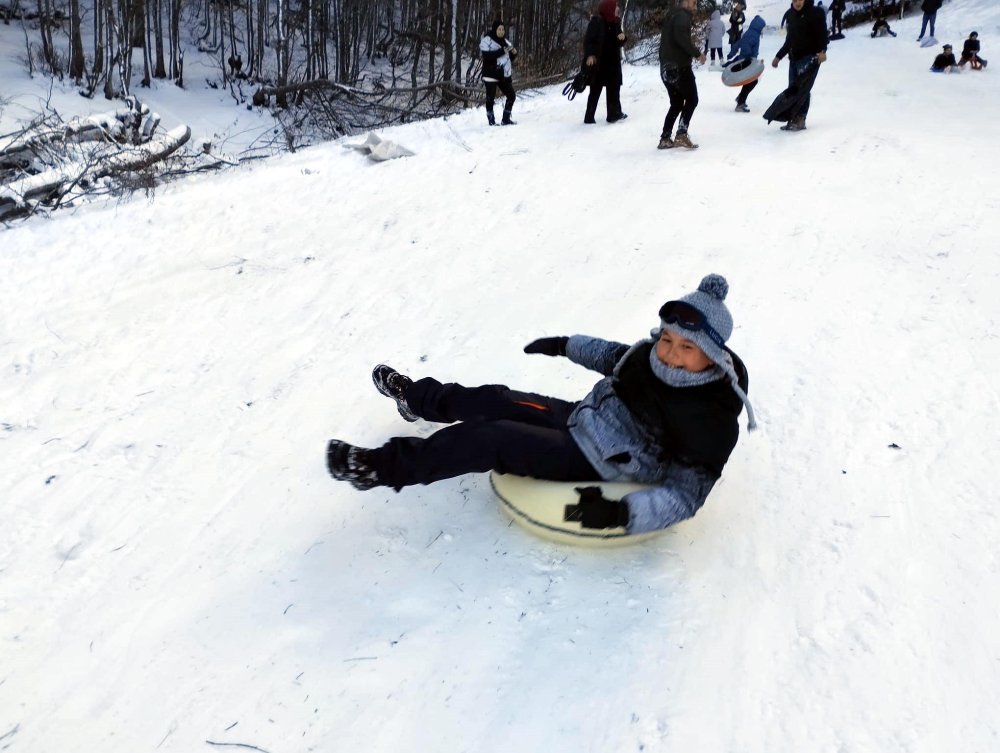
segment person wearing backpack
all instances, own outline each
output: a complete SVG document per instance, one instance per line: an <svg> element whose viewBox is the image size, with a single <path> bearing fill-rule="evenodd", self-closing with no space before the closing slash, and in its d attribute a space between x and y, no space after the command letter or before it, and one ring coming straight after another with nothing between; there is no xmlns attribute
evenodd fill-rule
<svg viewBox="0 0 1000 753"><path fill-rule="evenodd" d="M496 19L487 33L481 38L480 47L482 58L482 78L486 91L486 109L489 126L496 125L494 110L495 97L498 87L505 97L505 103L501 122L504 126L517 124L510 118L516 95L512 82L512 63L517 51L506 38L506 26L502 20Z"/></svg>
<svg viewBox="0 0 1000 753"><path fill-rule="evenodd" d="M583 123L593 124L602 90L606 89L607 122L614 123L626 119L627 115L622 110L620 100L620 90L623 80L621 62L621 50L626 40L619 21L620 8L615 0L600 0L587 28L584 41L584 66L590 73L590 89Z"/></svg>

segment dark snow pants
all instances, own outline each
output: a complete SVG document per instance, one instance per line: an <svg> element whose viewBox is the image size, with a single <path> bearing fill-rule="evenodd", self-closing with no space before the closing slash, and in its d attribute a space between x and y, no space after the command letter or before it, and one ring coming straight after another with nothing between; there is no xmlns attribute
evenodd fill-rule
<svg viewBox="0 0 1000 753"><path fill-rule="evenodd" d="M738 104L745 104L749 95L758 84L760 79L755 80L742 86L736 100Z"/></svg>
<svg viewBox="0 0 1000 753"><path fill-rule="evenodd" d="M605 87L600 84L590 83L589 92L585 115L585 122L594 122L602 89L606 88L606 106L607 120L613 122L620 118L622 111L620 100L620 84L609 85Z"/></svg>
<svg viewBox="0 0 1000 753"><path fill-rule="evenodd" d="M670 65L661 65L660 71L662 80L667 90L670 101L670 106L665 118L661 138L670 138L676 119L680 116L677 133L686 133L699 101L695 77L691 66L681 67Z"/></svg>
<svg viewBox="0 0 1000 753"><path fill-rule="evenodd" d="M454 423L425 438L395 437L376 451L374 462L380 483L397 489L414 484L426 484L468 473L493 470L551 480L574 481L596 481L601 479L569 434L566 423L576 404L546 396L512 390L504 385L489 385L472 388L453 383L443 384L430 377L412 382L405 395L407 404L414 413L428 421Z"/></svg>
<svg viewBox="0 0 1000 753"><path fill-rule="evenodd" d="M505 78L499 81L484 81L486 96L486 108L489 113L493 112L497 89L499 89L506 99L504 110L509 116L516 98L516 95L511 78Z"/></svg>
<svg viewBox="0 0 1000 753"><path fill-rule="evenodd" d="M798 105L790 115L790 120L797 117L804 120L808 113L811 100L811 90L815 82L815 77L812 70L814 66L818 69L819 63L815 55L809 55L793 60L789 60L788 78L789 82L789 90L795 89L799 92L800 100Z"/></svg>

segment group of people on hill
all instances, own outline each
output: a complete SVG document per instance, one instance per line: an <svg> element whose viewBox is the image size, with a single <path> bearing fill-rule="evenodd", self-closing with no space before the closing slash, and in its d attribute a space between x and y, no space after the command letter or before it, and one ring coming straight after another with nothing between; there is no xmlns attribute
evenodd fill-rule
<svg viewBox="0 0 1000 753"><path fill-rule="evenodd" d="M727 30L718 9L711 14L702 50L692 40L693 18L697 0L677 0L663 20L659 53L660 76L670 100L657 148L698 148L688 133L699 99L692 63L705 64L708 58L736 72L756 61L766 21L757 14L744 31L745 7L741 0L734 1L729 18L728 39L731 48L724 63L721 46ZM798 93L782 131L804 131L811 100L811 92L820 66L826 59L829 39L841 38L845 0L830 0L831 25L828 30L822 0L792 0L781 22L787 28L785 40L771 64L777 68L784 57L789 57L789 90ZM590 88L583 123L594 124L600 99L604 93L607 123L617 123L628 117L622 108L620 93L622 82L622 49L627 40L621 24L621 7L618 0L598 0L585 33L582 72ZM512 81L512 64L518 53L506 36L506 25L498 18L482 38L480 45L483 62L483 79L486 90L486 112L489 125L497 125L494 106L498 90L505 96L505 104L499 125L515 125L511 115L516 96ZM932 64L933 71L959 70L967 64L974 69L986 68L987 61L981 58L978 34L974 31L966 41L959 61L949 44ZM936 16L943 0L923 0L920 42L929 28L933 37ZM736 112L749 112L748 97L758 83L756 77L742 85L736 99ZM886 33L895 36L879 6L874 12L873 37Z"/></svg>

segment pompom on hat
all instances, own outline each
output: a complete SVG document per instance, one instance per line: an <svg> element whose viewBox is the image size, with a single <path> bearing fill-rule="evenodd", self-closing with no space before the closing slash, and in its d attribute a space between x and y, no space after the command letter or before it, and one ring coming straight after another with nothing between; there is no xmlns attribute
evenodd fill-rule
<svg viewBox="0 0 1000 753"><path fill-rule="evenodd" d="M725 346L733 331L733 317L724 302L729 290L728 281L720 274L709 274L702 279L697 290L679 299L667 302L660 310L662 317L676 303L686 304L701 314L702 320L697 328L690 328L677 321L667 321L661 318L660 331L665 330L694 342L725 374L746 408L748 415L748 427L751 431L756 428L754 412L746 394L739 385L732 358ZM675 318L667 314L666 319Z"/></svg>

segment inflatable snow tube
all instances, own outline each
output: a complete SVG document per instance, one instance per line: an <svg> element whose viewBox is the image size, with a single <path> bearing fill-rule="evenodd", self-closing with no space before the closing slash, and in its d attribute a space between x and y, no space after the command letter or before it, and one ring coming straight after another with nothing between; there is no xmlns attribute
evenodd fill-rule
<svg viewBox="0 0 1000 753"><path fill-rule="evenodd" d="M620 500L626 493L650 487L642 484L614 482L556 482L494 472L490 474L491 484L500 501L504 513L516 523L537 536L560 543L591 547L607 547L627 545L644 541L663 532L656 531L633 535L627 534L624 528L602 529L584 529L578 521L566 521L566 507L578 503L577 486L600 486L605 497Z"/></svg>
<svg viewBox="0 0 1000 753"><path fill-rule="evenodd" d="M739 87L750 83L758 79L763 73L765 69L765 63L761 60L741 60L725 68L722 73L722 83L729 87Z"/></svg>

